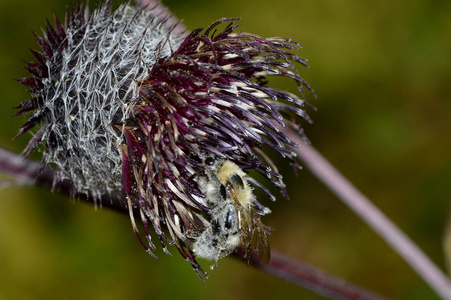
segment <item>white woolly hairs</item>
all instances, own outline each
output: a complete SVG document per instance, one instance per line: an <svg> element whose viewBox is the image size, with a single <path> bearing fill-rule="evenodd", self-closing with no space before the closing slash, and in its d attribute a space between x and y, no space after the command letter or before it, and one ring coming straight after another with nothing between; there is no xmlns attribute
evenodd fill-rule
<svg viewBox="0 0 451 300"><path fill-rule="evenodd" d="M68 179L73 182L74 190L79 193L84 193L97 198L106 193L121 189L121 158L119 148L124 141L120 130L114 124L125 124L131 105L139 98L137 88L142 80L146 78L148 69L161 57L168 56L172 49L177 49L181 41L181 37L170 33L163 20L154 15L151 10L144 10L123 4L111 14L111 8L107 5L103 5L93 12L84 23L69 24L66 30L67 44L60 47L57 61L47 61L49 79L44 82L43 94L45 103L41 110L45 110L46 131L43 138L50 136L57 141L56 147L46 147L46 162L55 164L58 180Z"/></svg>

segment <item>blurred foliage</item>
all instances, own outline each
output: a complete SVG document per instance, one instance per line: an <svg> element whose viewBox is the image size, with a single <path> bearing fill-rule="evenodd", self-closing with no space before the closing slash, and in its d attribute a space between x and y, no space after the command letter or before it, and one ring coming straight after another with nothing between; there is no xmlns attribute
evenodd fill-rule
<svg viewBox="0 0 451 300"><path fill-rule="evenodd" d="M319 109L310 113L314 123L305 127L314 146L323 154L415 241L441 268L445 266L442 243L448 212L451 182L451 84L451 2L426 0L364 2L355 0L327 1L281 0L242 1L166 0L166 4L190 28L205 27L221 17L242 17L240 30L267 36L291 37L305 46L298 54L309 59L311 70L300 70L319 96L317 100L309 96L309 102ZM160 251L158 260L154 260L144 252L132 233L128 218L106 209L94 209L90 206L38 188L12 188L0 190L0 299L159 299L163 298L208 299L283 299L288 298L323 299L314 294L247 267L232 259L221 259L218 270L210 271L210 279L203 284L172 246L172 259ZM291 196L290 202L281 198L275 203L262 199L274 212L263 221L276 229L271 236L272 248L392 298L413 299L436 299L436 295L399 256L305 169L295 178L292 170L281 162ZM11 108L28 97L24 87L12 80L26 76L23 61L32 59L29 48L38 49L30 30L38 32L52 16L52 9L60 16L74 3L54 0L26 1L0 0L0 96L2 100L0 142L3 147L19 152L26 146L27 137L12 140L25 117L11 118ZM295 92L296 88L284 81L274 80L276 86ZM210 262L202 262L207 270Z"/></svg>

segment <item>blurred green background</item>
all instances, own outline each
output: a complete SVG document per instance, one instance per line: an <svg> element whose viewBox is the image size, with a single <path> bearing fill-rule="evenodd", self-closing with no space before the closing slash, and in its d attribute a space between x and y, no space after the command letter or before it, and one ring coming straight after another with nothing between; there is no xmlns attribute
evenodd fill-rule
<svg viewBox="0 0 451 300"><path fill-rule="evenodd" d="M300 71L318 94L318 100L310 96L308 101L319 109L309 112L315 123L305 127L314 146L324 155L403 230L443 269L447 266L443 250L443 237L448 219L451 181L451 2L418 0L365 2L354 0L303 1L299 0L202 1L168 0L164 1L189 28L206 27L221 17L242 17L240 30L267 36L290 37L305 46L298 54L309 59L310 69ZM315 294L257 271L229 258L220 261L218 270L210 272L210 279L203 283L172 247L172 258L159 251L160 260L154 260L144 252L132 232L128 217L105 209L95 211L91 206L42 189L14 187L0 190L0 299L159 299L163 298L214 299L324 299ZM271 237L272 248L389 297L400 299L438 299L433 292L396 253L305 169L296 177L289 166L282 166L291 196L289 201L281 198L275 203L262 199L274 212L262 220L275 229ZM19 152L26 146L28 135L12 141L25 117L12 118L12 107L29 96L25 88L12 79L26 76L22 61L33 59L28 48L38 48L30 31L39 32L53 11L63 17L66 5L71 7L75 1L42 0L38 1L0 1L0 94L3 108L0 112L0 142L3 147ZM274 86L296 92L292 83L276 80ZM206 270L211 263L203 261Z"/></svg>

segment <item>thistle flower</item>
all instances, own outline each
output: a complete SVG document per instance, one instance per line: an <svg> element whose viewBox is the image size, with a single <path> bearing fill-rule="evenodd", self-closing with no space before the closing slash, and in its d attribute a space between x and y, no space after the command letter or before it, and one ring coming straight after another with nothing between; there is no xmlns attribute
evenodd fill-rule
<svg viewBox="0 0 451 300"><path fill-rule="evenodd" d="M27 63L27 69L33 77L18 80L30 88L32 98L18 105L18 115L33 112L17 135L40 126L24 151L28 155L41 145L45 148L41 164L54 166L57 181L70 180L74 193L89 195L97 203L101 195L122 192L130 215L134 230L146 250L152 255L155 248L149 232L149 225L154 229L165 252L169 253L165 244L174 244L183 257L190 262L199 276L206 275L197 263L191 248L193 241L188 233L209 224L209 208L200 200L204 196L193 177L206 169L201 157L210 156L219 157L232 161L244 171L254 169L286 193L282 177L264 151L271 149L294 162L295 153L288 146L297 146L278 129L287 125L296 128L303 137L299 119L310 121L303 108L307 103L294 94L268 87L266 78L271 75L290 78L296 82L304 98L302 86L312 90L299 75L294 63L306 66L306 60L289 52L301 46L286 38L264 38L251 34L236 31L235 19L220 19L206 29L196 29L188 35L173 33L164 20L150 10L135 8L125 3L113 11L109 0L90 13L81 2L66 18L64 26L54 15L55 26L48 24L43 37L35 36L43 52L32 51L37 61ZM135 221L135 215L139 216L145 232L147 243L142 240ZM262 184L248 177L252 184L262 189L271 198L275 198ZM257 212L261 215L268 213L268 209L255 200ZM222 31L217 28L222 25L226 27Z"/></svg>

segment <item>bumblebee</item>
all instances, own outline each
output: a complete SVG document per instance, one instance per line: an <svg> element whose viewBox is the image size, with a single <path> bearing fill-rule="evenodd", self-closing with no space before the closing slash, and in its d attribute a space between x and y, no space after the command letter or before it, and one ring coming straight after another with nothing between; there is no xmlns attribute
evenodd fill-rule
<svg viewBox="0 0 451 300"><path fill-rule="evenodd" d="M251 258L252 250L256 250L262 263L268 263L270 258L269 240L253 201L255 197L242 169L232 161L216 157L209 157L204 160L205 168L205 173L195 179L201 192L205 195L203 201L209 209L209 222L200 234L196 237L193 246L193 251L196 256L209 260L214 260L216 266L219 259L229 255L239 246L243 247L245 260L249 263Z"/></svg>

